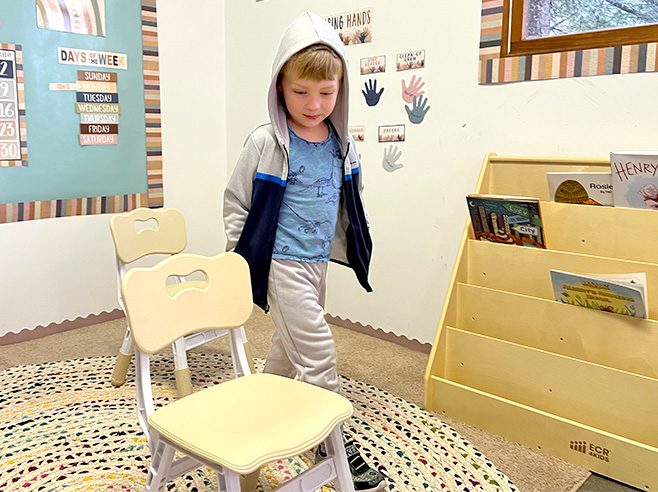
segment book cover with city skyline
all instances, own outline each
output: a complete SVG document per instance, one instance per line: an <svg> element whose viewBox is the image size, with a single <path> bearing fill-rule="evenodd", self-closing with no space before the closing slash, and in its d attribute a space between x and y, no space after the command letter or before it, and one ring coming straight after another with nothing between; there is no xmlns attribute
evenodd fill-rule
<svg viewBox="0 0 658 492"><path fill-rule="evenodd" d="M539 200L535 198L497 195L481 195L471 194L466 197L474 235L476 240L498 243L546 249L540 210Z"/></svg>

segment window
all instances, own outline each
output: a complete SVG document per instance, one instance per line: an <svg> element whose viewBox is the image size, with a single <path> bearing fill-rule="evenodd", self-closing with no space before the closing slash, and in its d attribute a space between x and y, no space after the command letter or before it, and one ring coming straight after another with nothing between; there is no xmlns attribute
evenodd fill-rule
<svg viewBox="0 0 658 492"><path fill-rule="evenodd" d="M500 57L506 57L550 53L646 43L658 41L658 0L503 0L503 21Z"/></svg>

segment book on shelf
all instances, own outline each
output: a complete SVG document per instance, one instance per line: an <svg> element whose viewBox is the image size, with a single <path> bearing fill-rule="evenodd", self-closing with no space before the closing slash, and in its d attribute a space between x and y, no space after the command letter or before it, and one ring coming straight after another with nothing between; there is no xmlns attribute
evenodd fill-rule
<svg viewBox="0 0 658 492"><path fill-rule="evenodd" d="M546 172L550 198L552 201L561 203L612 206L613 204L613 195L612 178L610 172Z"/></svg>
<svg viewBox="0 0 658 492"><path fill-rule="evenodd" d="M648 318L647 306L646 273L616 274L580 274L551 269L550 272L555 300L567 304L641 318Z"/></svg>
<svg viewBox="0 0 658 492"><path fill-rule="evenodd" d="M614 207L625 207L658 210L658 152L610 152L611 172L613 191Z"/></svg>
<svg viewBox="0 0 658 492"><path fill-rule="evenodd" d="M474 236L478 240L504 244L541 248L546 249L539 202L537 198L500 195L468 194L466 198Z"/></svg>

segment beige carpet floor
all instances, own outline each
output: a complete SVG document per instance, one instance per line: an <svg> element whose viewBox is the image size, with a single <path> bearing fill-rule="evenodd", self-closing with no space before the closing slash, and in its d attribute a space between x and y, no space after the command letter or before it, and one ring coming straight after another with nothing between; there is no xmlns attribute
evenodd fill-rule
<svg viewBox="0 0 658 492"><path fill-rule="evenodd" d="M393 343L332 325L337 348L339 373L347 377L368 383L422 407L423 399L423 381L427 355ZM572 492L577 490L590 475L588 471L457 421L441 416L443 421L452 427L468 440L508 476L521 492ZM118 351L125 329L125 319L119 319L37 339L0 347L0 370L19 365L65 360L76 358L112 355ZM256 309L246 327L247 334L254 357L265 358L269 349L270 341L274 328L269 317ZM225 339L220 338L194 350L204 353L230 353Z"/></svg>

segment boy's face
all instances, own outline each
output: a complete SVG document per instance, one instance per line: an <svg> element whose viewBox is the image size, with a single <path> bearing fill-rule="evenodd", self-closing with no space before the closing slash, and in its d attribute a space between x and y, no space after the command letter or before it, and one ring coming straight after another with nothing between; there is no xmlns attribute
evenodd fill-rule
<svg viewBox="0 0 658 492"><path fill-rule="evenodd" d="M293 75L284 75L281 80L280 88L282 92L285 104L289 117L288 122L295 133L301 137L309 135L315 135L318 130L325 131L323 121L331 114L335 106L340 86L338 75L331 79L318 81L305 78L299 78Z"/></svg>

